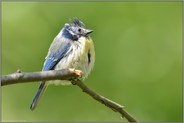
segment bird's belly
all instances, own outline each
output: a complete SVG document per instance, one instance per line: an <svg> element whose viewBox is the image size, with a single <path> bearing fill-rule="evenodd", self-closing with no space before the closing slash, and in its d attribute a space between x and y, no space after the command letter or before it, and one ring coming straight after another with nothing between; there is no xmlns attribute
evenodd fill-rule
<svg viewBox="0 0 184 123"><path fill-rule="evenodd" d="M55 66L55 70L66 69L70 68L74 68L80 70L82 70L84 74L83 76L85 79L88 75L90 70L91 70L90 65L88 65L88 64L86 56L87 58L87 54L83 54L73 53L71 54L70 54L64 58Z"/></svg>
<svg viewBox="0 0 184 123"><path fill-rule="evenodd" d="M73 47L73 51L72 49L68 54L69 55L64 56L60 61L55 67L54 69L57 70L72 68L80 70L84 73L82 77L82 78L86 78L88 76L94 65L95 58L94 49L93 45L91 46L86 47L86 49L76 48L78 47ZM67 81L55 80L57 81L53 81L49 83L54 84L59 85L57 84L67 85L71 84L71 82L66 80ZM89 52L90 54L90 63L89 60Z"/></svg>

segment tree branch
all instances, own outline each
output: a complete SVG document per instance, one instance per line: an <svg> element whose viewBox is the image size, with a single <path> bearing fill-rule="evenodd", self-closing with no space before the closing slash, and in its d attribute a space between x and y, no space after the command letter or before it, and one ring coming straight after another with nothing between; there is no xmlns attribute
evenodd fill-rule
<svg viewBox="0 0 184 123"><path fill-rule="evenodd" d="M123 116L121 117L125 117L129 122L137 122L135 118L132 116L122 107L125 107L113 101L98 94L94 91L88 87L83 83L79 80L75 80L74 82L83 90L83 92L87 93L89 95L99 102L100 102L106 106L112 109L113 111L118 112Z"/></svg>
<svg viewBox="0 0 184 123"><path fill-rule="evenodd" d="M34 72L26 73L18 71L18 72L12 74L6 75L1 76L1 86L9 85L13 84L22 83L34 82L38 82L42 80L72 80L72 83L75 84L81 88L83 92L87 93L89 95L99 102L112 109L113 111L118 112L130 122L137 122L137 120L126 111L123 107L123 106L102 96L98 94L94 91L88 87L78 79L77 79L80 75L82 72L79 70L64 69L62 70L54 70L48 71Z"/></svg>
<svg viewBox="0 0 184 123"><path fill-rule="evenodd" d="M29 72L31 73L21 72L20 70L15 73L7 75L3 75L1 78L1 86L3 86L13 84L22 83L33 82L37 82L43 80L68 80L72 78L73 77L78 77L78 74L75 72L71 70L67 69L62 69L64 70L55 70L36 72Z"/></svg>

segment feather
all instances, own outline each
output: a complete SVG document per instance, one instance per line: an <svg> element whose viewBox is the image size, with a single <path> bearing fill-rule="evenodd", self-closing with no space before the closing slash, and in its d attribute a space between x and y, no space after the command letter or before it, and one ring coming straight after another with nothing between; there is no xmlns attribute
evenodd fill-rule
<svg viewBox="0 0 184 123"><path fill-rule="evenodd" d="M71 45L69 42L68 44L67 44L62 48L64 49L62 49L58 52L53 53L49 55L50 56L46 58L43 69L41 70L44 71L53 69L56 64L64 57L66 53L69 49ZM40 84L39 88L34 98L30 107L31 110L35 110L34 109L39 101L39 100L45 91L45 90L47 87L47 85L45 81L42 81Z"/></svg>
<svg viewBox="0 0 184 123"><path fill-rule="evenodd" d="M75 16L74 18L70 20L72 24L72 25L82 27L84 28L85 26L85 24L77 18Z"/></svg>
<svg viewBox="0 0 184 123"><path fill-rule="evenodd" d="M41 97L46 89L47 86L46 86L44 81L42 81L36 94L30 107L31 110L35 110L34 109L39 101Z"/></svg>
<svg viewBox="0 0 184 123"><path fill-rule="evenodd" d="M62 50L56 53L51 54L46 58L43 69L42 68L43 71L48 70L49 70L53 69L56 64L63 58L65 54L69 49L71 45L69 42Z"/></svg>

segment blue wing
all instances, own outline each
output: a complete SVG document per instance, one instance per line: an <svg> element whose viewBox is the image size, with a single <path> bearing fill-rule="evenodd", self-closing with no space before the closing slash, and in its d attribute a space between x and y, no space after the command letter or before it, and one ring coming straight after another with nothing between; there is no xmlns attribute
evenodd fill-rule
<svg viewBox="0 0 184 123"><path fill-rule="evenodd" d="M44 63L44 65L42 71L50 70L54 68L54 67L64 56L69 49L70 49L71 45L70 43L65 43L67 44L62 43L64 44L60 47L56 47L60 50L56 50L55 52L53 51L51 52L50 50L49 54L46 59ZM36 94L30 107L31 111L32 109L33 111L36 106L40 98L43 94L47 86L46 87L45 81L42 81L40 84L39 88Z"/></svg>
<svg viewBox="0 0 184 123"><path fill-rule="evenodd" d="M58 52L54 53L50 53L50 55L46 58L42 71L50 70L54 68L54 67L64 56L69 49L71 45L70 43L69 43L65 45L63 49L62 49Z"/></svg>

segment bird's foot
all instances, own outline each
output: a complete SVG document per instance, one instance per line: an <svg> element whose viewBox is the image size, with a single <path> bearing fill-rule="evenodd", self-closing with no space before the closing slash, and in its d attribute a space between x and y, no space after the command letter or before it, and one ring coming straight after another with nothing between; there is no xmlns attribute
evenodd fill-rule
<svg viewBox="0 0 184 123"><path fill-rule="evenodd" d="M80 77L82 77L83 73L81 70L77 70L74 68L69 68L69 71L73 73L74 73Z"/></svg>
<svg viewBox="0 0 184 123"><path fill-rule="evenodd" d="M71 81L72 85L76 85L76 80L74 79L69 80Z"/></svg>

